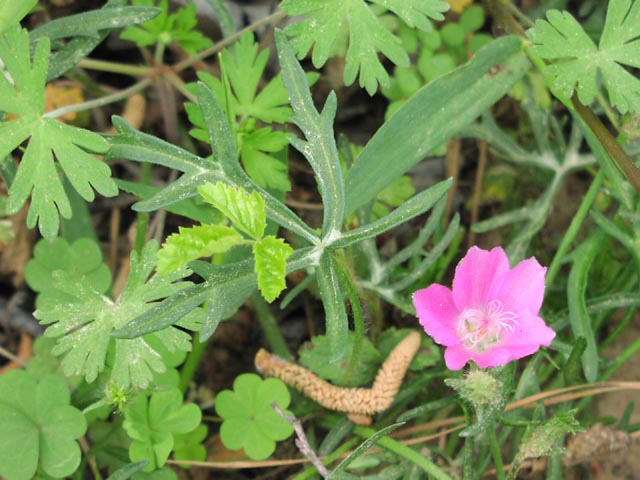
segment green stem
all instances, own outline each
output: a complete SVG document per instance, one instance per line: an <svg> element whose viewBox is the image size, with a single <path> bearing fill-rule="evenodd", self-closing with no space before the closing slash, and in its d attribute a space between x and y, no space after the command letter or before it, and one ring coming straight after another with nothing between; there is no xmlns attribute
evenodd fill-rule
<svg viewBox="0 0 640 480"><path fill-rule="evenodd" d="M44 114L43 117L56 118L72 113L98 108L127 98L143 90L152 83L152 78L146 78L131 86L118 92L85 102L66 106L56 109Z"/></svg>
<svg viewBox="0 0 640 480"><path fill-rule="evenodd" d="M287 17L286 13L278 11L243 29L225 38L216 44L195 55L191 56L176 64L171 68L176 72L182 71L194 65L204 59L221 51L227 46L232 44L240 38L246 32L256 30L265 25L277 22Z"/></svg>
<svg viewBox="0 0 640 480"><path fill-rule="evenodd" d="M94 59L86 58L81 60L78 64L79 67L91 70L123 74L134 76L139 76L143 77L150 76L153 72L153 68L146 66L138 66Z"/></svg>
<svg viewBox="0 0 640 480"><path fill-rule="evenodd" d="M149 212L137 212L137 228L135 240L135 250L140 254L146 243L147 230L149 218ZM151 174L151 163L143 162L141 168L141 185L149 185Z"/></svg>
<svg viewBox="0 0 640 480"><path fill-rule="evenodd" d="M354 329L351 357L349 360L349 365L346 371L342 382L348 386L350 380L355 374L361 362L365 331L364 317L362 305L351 275L349 274L347 265L345 265L344 256L335 259L336 270L341 284L345 290L350 303L353 317Z"/></svg>
<svg viewBox="0 0 640 480"><path fill-rule="evenodd" d="M183 394L186 392L199 367L208 345L208 342L201 342L199 333L196 333L192 342L192 350L189 352L180 372L180 378L179 387Z"/></svg>
<svg viewBox="0 0 640 480"><path fill-rule="evenodd" d="M396 440L390 437L382 437L376 443L381 447L400 456L413 463L424 471L432 478L439 480L452 480L452 477L433 462L429 458ZM354 426L354 433L366 439L376 434L375 430L367 427L359 426Z"/></svg>
<svg viewBox="0 0 640 480"><path fill-rule="evenodd" d="M256 314L259 323L264 333L271 350L278 356L284 359L289 360L293 359L293 355L290 350L285 340L274 316L268 304L264 299L259 292L255 292L251 298Z"/></svg>
<svg viewBox="0 0 640 480"><path fill-rule="evenodd" d="M621 169L625 176L635 189L640 193L640 171L635 165L632 160L626 153L611 133L602 122L594 113L592 110L581 103L576 93L574 93L571 99L573 106L577 112L606 150L619 168Z"/></svg>
<svg viewBox="0 0 640 480"><path fill-rule="evenodd" d="M488 438L489 440L491 453L493 458L496 471L496 476L498 480L505 480L504 469L504 464L503 464L501 451L496 434L495 429L489 428L487 431Z"/></svg>
<svg viewBox="0 0 640 480"><path fill-rule="evenodd" d="M564 258L577 235L602 185L604 178L604 170L599 170L594 179L586 194L563 237L561 242L552 261L546 276L546 283L547 287L552 286Z"/></svg>

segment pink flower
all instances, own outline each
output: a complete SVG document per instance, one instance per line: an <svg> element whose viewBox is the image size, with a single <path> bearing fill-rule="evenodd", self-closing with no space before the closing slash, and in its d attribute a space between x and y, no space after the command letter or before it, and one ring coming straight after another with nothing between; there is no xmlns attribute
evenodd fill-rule
<svg viewBox="0 0 640 480"><path fill-rule="evenodd" d="M493 368L534 353L543 345L549 347L556 333L538 316L544 295L546 268L541 266L535 258L524 260L511 270L507 255L500 246L489 251L473 246L456 268L452 290L442 285L434 284L415 293L413 299L419 320L426 332L438 343L447 347L445 351L445 363L450 370L459 370L472 359L480 368Z"/></svg>

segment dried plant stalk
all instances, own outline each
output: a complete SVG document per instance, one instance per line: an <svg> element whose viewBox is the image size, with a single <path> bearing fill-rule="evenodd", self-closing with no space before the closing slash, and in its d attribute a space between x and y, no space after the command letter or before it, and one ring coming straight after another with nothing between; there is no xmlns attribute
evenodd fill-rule
<svg viewBox="0 0 640 480"><path fill-rule="evenodd" d="M327 382L305 368L287 361L261 348L257 353L255 359L255 364L258 371L264 375L276 377L298 390L327 409L348 413L350 419L356 423L367 424L371 423L371 416L389 408L401 385L406 372L420 345L420 334L414 331L405 337L393 350L383 364L377 375L371 388L354 388L338 387Z"/></svg>

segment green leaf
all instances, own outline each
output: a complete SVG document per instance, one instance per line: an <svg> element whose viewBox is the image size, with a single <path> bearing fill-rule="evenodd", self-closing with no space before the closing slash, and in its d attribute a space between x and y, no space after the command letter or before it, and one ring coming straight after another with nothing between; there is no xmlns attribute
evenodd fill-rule
<svg viewBox="0 0 640 480"><path fill-rule="evenodd" d="M49 57L49 41L46 37L37 42L32 65L30 57L29 35L26 30L15 27L0 36L0 55L14 83L10 82L5 75L0 76L0 110L14 114L18 119L0 124L0 158L7 156L23 142L30 139L24 153L16 176L9 190L8 212L15 215L31 195L31 203L26 225L33 227L38 223L40 231L46 238L55 237L59 228L59 214L68 219L71 215L71 207L56 168L55 157L75 190L88 202L94 199L94 189L106 196L117 195L117 188L110 176L110 167L88 152L105 153L109 143L96 133L70 126L44 116L44 89Z"/></svg>
<svg viewBox="0 0 640 480"><path fill-rule="evenodd" d="M262 188L285 192L291 190L291 183L288 177L288 166L287 161L270 154L281 152L289 146L289 135L284 132L274 131L269 127L259 129L242 134L240 145L240 154L244 167L251 178Z"/></svg>
<svg viewBox="0 0 640 480"><path fill-rule="evenodd" d="M111 332L124 326L153 307L156 302L184 290L192 284L185 282L173 282L187 274L182 270L166 275L152 274L156 264L157 242L149 242L140 254L132 252L130 274L126 288L117 301L112 300L66 272L60 270L53 273L53 286L68 296L67 302L42 302L34 315L44 324L51 324L46 331L46 335L57 339L57 344L53 351L54 355L63 355L62 366L66 375L83 375L88 382L94 381L108 363L111 367L110 380L122 388L147 388L152 380L154 372L162 372L167 369L159 350L153 346L156 342L171 351L188 351L191 347L191 340L188 334L174 327L169 327L145 336L131 339L118 339L111 337Z"/></svg>
<svg viewBox="0 0 640 480"><path fill-rule="evenodd" d="M534 52L543 58L556 61L542 71L551 79L552 88L562 96L570 97L575 89L580 100L583 104L590 104L598 93L598 74L600 74L608 91L611 103L615 107L622 113L631 112L640 113L640 80L632 73L623 67L640 68L640 2L631 0L611 0L608 6L606 20L598 48L576 20L570 13L553 10L547 12L547 20L538 20L533 28L527 32L534 45Z"/></svg>
<svg viewBox="0 0 640 480"><path fill-rule="evenodd" d="M567 283L567 299L569 311L569 320L574 336L585 338L587 346L582 356L582 367L587 382L595 382L598 378L599 363L598 346L590 315L587 309L585 296L589 277L589 270L596 256L601 249L605 233L599 232L581 243L575 252L573 265L570 271Z"/></svg>
<svg viewBox="0 0 640 480"><path fill-rule="evenodd" d="M121 34L121 38L135 42L141 47L149 46L158 43L169 44L176 41L187 52L194 54L212 44L212 40L195 29L197 25L196 8L195 4L180 8L173 14L168 13L168 0L161 0L159 4L161 11L155 18L144 23L139 27L128 27ZM150 7L155 5L155 0L133 0L133 5Z"/></svg>
<svg viewBox="0 0 640 480"><path fill-rule="evenodd" d="M33 8L37 4L37 0L25 0L17 2L14 0L0 0L0 35L2 34L11 27L19 23Z"/></svg>
<svg viewBox="0 0 640 480"><path fill-rule="evenodd" d="M126 465L120 468L108 477L107 480L127 480L147 466L149 462L145 460Z"/></svg>
<svg viewBox="0 0 640 480"><path fill-rule="evenodd" d="M330 254L326 254L321 257L319 265L316 271L316 277L325 312L326 324L326 335L329 340L331 348L329 361L338 361L344 358L346 354L348 346L348 318L344 302L344 298L334 263L335 261Z"/></svg>
<svg viewBox="0 0 640 480"><path fill-rule="evenodd" d="M308 368L321 377L339 386L352 387L364 385L372 381L378 372L378 368L382 362L382 356L367 338L363 339L362 349L359 363L353 374L346 385L344 381L348 371L356 334L349 331L347 350L345 358L337 362L327 362L331 355L332 347L329 338L324 335L313 337L312 341L304 344L299 351L300 363Z"/></svg>
<svg viewBox="0 0 640 480"><path fill-rule="evenodd" d="M82 413L70 404L70 393L66 384L60 376L48 375L39 379L22 370L13 370L0 377L0 474L8 480L33 479L39 464L46 474L58 478L65 477L72 474L80 465L81 451L76 439L82 436L86 430L86 422Z"/></svg>
<svg viewBox="0 0 640 480"><path fill-rule="evenodd" d="M61 238L55 238L51 240L41 239L34 248L34 256L27 264L25 270L25 277L27 282L32 289L39 293L36 306L40 303L40 298L45 298L44 302L63 301L68 299L65 293L56 289L53 283L53 273L61 269L77 281L90 285L99 293L106 293L111 285L111 273L108 267L103 261L102 253L99 244L94 240L87 238L80 239L70 245L67 241ZM53 297L49 301L46 297Z"/></svg>
<svg viewBox="0 0 640 480"><path fill-rule="evenodd" d="M124 158L148 162L165 166L184 172L183 176L150 199L134 205L134 209L140 211L152 211L197 195L197 187L207 182L224 182L238 185L251 190L256 189L244 172L237 166L240 173L233 171L235 180L222 170L220 163L199 157L169 143L131 128L123 119L114 116L113 123L119 133L112 140L112 146L108 153L108 158ZM319 240L316 233L285 205L267 192L260 190L265 201L267 217L298 235L310 243L317 243ZM214 103L215 97L209 88L204 87L201 91L202 105ZM222 117L217 122L226 121L222 112L217 111ZM206 112L214 111L211 104ZM228 127L225 135L230 134ZM237 164L238 159L231 159Z"/></svg>
<svg viewBox="0 0 640 480"><path fill-rule="evenodd" d="M304 20L290 24L285 31L288 36L292 37L292 44L299 58L304 58L313 46L312 63L317 68L323 67L329 57L336 54L337 45L348 35L348 45L346 54L345 82L348 86L354 82L359 72L359 82L371 95L375 94L379 82L383 86L388 86L389 77L378 57L379 51L397 65L407 66L409 62L408 55L402 47L400 39L390 32L375 14L370 5L363 0L284 0L279 7L291 16L305 16ZM427 17L439 20L443 19L442 13L448 9L446 2L438 0L374 0L374 2L397 13L407 24L426 30L431 29L431 24Z"/></svg>
<svg viewBox="0 0 640 480"><path fill-rule="evenodd" d="M205 201L209 203L222 212L232 223L237 229L245 233L255 240L262 238L266 227L266 216L264 200L260 194L256 191L249 193L243 190L221 182L214 184L209 183L199 187L198 191Z"/></svg>
<svg viewBox="0 0 640 480"><path fill-rule="evenodd" d="M62 17L50 21L36 28L30 32L30 39L32 43L41 38L47 37L52 40L68 37L90 37L96 39L100 38L100 31L121 28L150 19L158 15L161 10L157 8L149 7L124 6L105 9L100 9Z"/></svg>
<svg viewBox="0 0 640 480"><path fill-rule="evenodd" d="M314 105L306 78L300 65L296 60L291 46L282 32L276 30L276 41L281 69L286 88L289 93L294 114L292 120L303 132L307 140L291 139L292 145L302 153L311 165L316 175L322 197L324 209L323 232L324 236L330 236L340 231L344 218L344 182L340 162L334 137L333 124L337 106L337 99L333 92L329 95L322 111L318 113Z"/></svg>
<svg viewBox="0 0 640 480"><path fill-rule="evenodd" d="M234 390L225 390L219 393L216 399L216 411L223 420L220 432L222 442L228 448L232 450L244 449L246 454L253 460L261 460L270 456L275 450L275 443L289 437L294 431L293 426L277 413L271 404L275 402L288 416L292 414L286 410L290 402L290 395L285 384L277 378L261 379L257 374L241 374L234 382Z"/></svg>
<svg viewBox="0 0 640 480"><path fill-rule="evenodd" d="M258 282L258 286L263 297L269 302L273 302L286 287L285 277L286 273L286 261L293 253L294 249L282 239L272 236L268 236L254 244L253 251L255 258L255 270L257 274Z"/></svg>
<svg viewBox="0 0 640 480"><path fill-rule="evenodd" d="M447 75L432 82L418 92L380 128L358 156L346 179L346 213L351 212L369 202L382 190L424 158L432 151L458 133L503 96L524 73L529 67L529 62L521 50L523 40L509 35L496 40L482 49L466 64ZM497 68L498 72L491 72Z"/></svg>
<svg viewBox="0 0 640 480"><path fill-rule="evenodd" d="M188 228L179 227L179 233L170 235L165 242L158 254L158 272L162 274L171 272L185 265L189 262L202 257L209 257L215 254L224 253L236 246L246 242L240 234L233 228L222 225L202 225Z"/></svg>
<svg viewBox="0 0 640 480"><path fill-rule="evenodd" d="M174 447L174 435L191 433L201 424L202 416L200 408L194 403L183 404L183 396L179 389L173 388L167 390L155 392L149 398L143 397L127 406L125 410L125 419L122 426L133 440L129 452L132 461L148 460L149 464L145 467L144 471L151 471L164 465Z"/></svg>

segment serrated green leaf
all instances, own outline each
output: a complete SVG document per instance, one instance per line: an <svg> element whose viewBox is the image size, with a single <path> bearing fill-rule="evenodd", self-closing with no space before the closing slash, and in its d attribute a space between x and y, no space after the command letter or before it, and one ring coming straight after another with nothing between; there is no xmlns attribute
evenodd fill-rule
<svg viewBox="0 0 640 480"><path fill-rule="evenodd" d="M294 249L282 239L272 236L268 236L254 244L253 251L255 259L255 270L257 274L258 282L258 287L263 297L269 302L273 302L286 287L285 277L286 273L286 261L293 253Z"/></svg>
<svg viewBox="0 0 640 480"><path fill-rule="evenodd" d="M222 212L232 223L236 228L256 240L263 237L266 226L266 216L264 200L260 194L256 191L249 193L242 189L220 182L214 184L208 183L198 187L198 191L205 201L209 203Z"/></svg>
<svg viewBox="0 0 640 480"><path fill-rule="evenodd" d="M289 135L283 132L273 131L270 126L241 135L240 155L244 166L250 177L262 188L284 192L291 190L291 185L288 175L288 166L287 161L270 154L281 152L289 145Z"/></svg>
<svg viewBox="0 0 640 480"><path fill-rule="evenodd" d="M185 265L189 262L202 257L209 257L215 254L228 252L231 248L246 242L234 228L222 225L201 225L187 228L179 227L179 233L170 235L162 246L158 254L158 272L162 274L171 272Z"/></svg>
<svg viewBox="0 0 640 480"><path fill-rule="evenodd" d="M552 86L561 96L570 97L575 89L580 100L583 104L590 104L598 93L598 73L600 73L609 94L611 104L622 113L629 111L640 113L640 80L622 65L640 69L640 2L633 0L610 0L605 23L598 48L570 13L552 10L547 13L547 20L538 20L534 28L526 32L534 45L534 51L543 58L556 61L544 69L544 73L551 79Z"/></svg>
<svg viewBox="0 0 640 480"><path fill-rule="evenodd" d="M350 86L359 75L359 83L372 95L376 92L378 84L388 86L389 77L378 57L379 51L397 65L408 66L409 60L406 51L402 48L400 39L391 33L374 13L370 6L362 0L284 0L279 7L291 16L306 16L304 20L290 24L285 31L292 39L292 44L301 59L313 48L312 61L316 68L322 67L330 56L335 55L342 36L348 33L348 45L346 55L345 83ZM431 29L431 24L427 17L442 19L442 12L447 10L447 3L439 0L375 0L375 2L395 12L408 24L423 29Z"/></svg>
<svg viewBox="0 0 640 480"><path fill-rule="evenodd" d="M111 337L112 332L122 327L154 306L158 301L182 291L191 285L187 282L175 282L187 273L182 270L166 275L152 274L156 262L157 242L149 242L139 256L135 251L131 256L131 269L127 286L117 301L113 301L83 282L60 270L53 273L53 284L56 289L67 295L67 301L61 303L55 300L42 302L35 314L41 323L49 325L45 334L58 340L52 354L63 356L62 367L66 375L83 375L88 382L95 380L109 362L111 368L110 379L121 388L146 388L152 380L154 372L162 372L167 368L161 354L153 347L154 343L148 335L131 339L116 339ZM172 326L150 334L156 341L171 351L179 350L188 351L191 347L190 335Z"/></svg>
<svg viewBox="0 0 640 480"><path fill-rule="evenodd" d="M59 478L72 474L80 464L81 450L76 440L86 432L86 422L82 413L70 404L70 392L63 379L55 375L46 375L39 379L22 370L13 370L0 377L0 474L10 480L33 479L38 465L49 475Z"/></svg>
<svg viewBox="0 0 640 480"><path fill-rule="evenodd" d="M87 152L104 153L108 148L108 142L96 133L63 124L53 119L44 117L44 89L49 57L49 41L46 37L37 42L32 65L29 52L29 36L26 30L14 27L0 37L0 55L14 83L0 74L0 110L17 115L18 119L0 124L0 158L4 158L26 139L30 138L15 178L9 190L8 212L13 214L20 210L28 198L32 197L27 222L28 227L34 227L37 223L42 234L47 238L55 237L59 228L59 214L68 219L71 214L70 204L57 171L54 155L72 185L85 200L90 201L94 198L94 189L106 196L117 195L117 188L110 176L110 167Z"/></svg>

